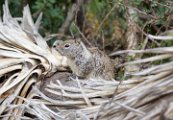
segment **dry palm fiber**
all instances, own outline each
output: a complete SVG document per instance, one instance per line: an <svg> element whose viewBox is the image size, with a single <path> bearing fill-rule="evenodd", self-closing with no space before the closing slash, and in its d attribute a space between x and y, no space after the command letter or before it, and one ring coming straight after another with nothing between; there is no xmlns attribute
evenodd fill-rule
<svg viewBox="0 0 173 120"><path fill-rule="evenodd" d="M40 16L35 24L32 21L28 6L24 8L23 17L20 24L15 20L17 19L11 17L8 7L7 2L4 6L4 12L3 21L0 22L0 62L1 60L0 71L1 78L0 85L0 119L34 119L45 120L54 119L59 120L63 119L67 120L78 119L87 120L92 119L111 120L154 120L173 119L172 113L173 105L172 101L173 81L172 61L153 66L135 73L127 73L132 75L132 77L124 81L119 86L119 81L108 81L92 79L86 80L81 80L77 78L73 78L69 79L69 73L57 73L50 77L46 78L44 82L40 81L40 78L53 71L63 64L64 60L61 56L55 56L48 47L45 41L38 32L39 22L42 16ZM155 53L160 53L160 54L152 57L131 62L124 64L124 65L145 63L158 60L172 58L172 47L166 47L164 48L157 48L148 50L134 51L127 51L130 52L142 53L146 52ZM118 86L118 90L114 93L114 92ZM119 52L115 54L121 53Z"/></svg>
<svg viewBox="0 0 173 120"><path fill-rule="evenodd" d="M27 91L31 89L32 85L38 82L40 77L45 75L55 70L57 65L58 66L62 64L61 60L64 59L60 56L56 56L56 57L52 54L50 49L47 45L45 41L39 34L37 31L39 26L41 14L34 25L28 6L24 9L23 13L23 17L20 23L14 18L10 15L8 7L7 0L6 3L3 7L4 13L3 18L0 22L0 59L1 63L0 68L0 74L1 78L0 87L0 100L1 104L0 109L0 117L5 119L9 118L13 119L16 117L23 117L27 107L29 110L29 104L22 98L26 98L28 100L36 95Z"/></svg>

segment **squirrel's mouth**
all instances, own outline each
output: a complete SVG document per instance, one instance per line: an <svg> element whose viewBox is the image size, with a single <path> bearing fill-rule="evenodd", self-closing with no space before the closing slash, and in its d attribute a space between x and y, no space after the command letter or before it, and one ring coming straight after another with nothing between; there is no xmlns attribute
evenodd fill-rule
<svg viewBox="0 0 173 120"><path fill-rule="evenodd" d="M56 50L63 56L64 55L62 51L60 50Z"/></svg>
<svg viewBox="0 0 173 120"><path fill-rule="evenodd" d="M63 51L62 53L61 49L58 49L58 47L54 47L56 51L60 53L62 55L63 55Z"/></svg>

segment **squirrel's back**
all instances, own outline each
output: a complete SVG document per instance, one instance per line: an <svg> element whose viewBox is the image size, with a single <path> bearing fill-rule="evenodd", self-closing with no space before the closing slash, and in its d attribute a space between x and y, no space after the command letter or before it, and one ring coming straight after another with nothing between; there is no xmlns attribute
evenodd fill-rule
<svg viewBox="0 0 173 120"><path fill-rule="evenodd" d="M109 80L114 79L114 68L112 63L111 62L110 58L103 52L97 48L89 48L89 51L91 51L93 57L94 65L94 72L92 73L93 75L91 76L97 76L104 79Z"/></svg>

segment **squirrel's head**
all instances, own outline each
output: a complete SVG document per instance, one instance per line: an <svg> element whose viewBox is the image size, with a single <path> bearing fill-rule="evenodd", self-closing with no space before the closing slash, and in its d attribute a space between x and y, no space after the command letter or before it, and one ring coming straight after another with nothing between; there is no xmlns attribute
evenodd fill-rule
<svg viewBox="0 0 173 120"><path fill-rule="evenodd" d="M80 39L71 39L69 40L68 40L60 42L55 42L53 46L59 53L67 57L74 58L78 53L82 51L83 47L82 49L82 41L81 43Z"/></svg>

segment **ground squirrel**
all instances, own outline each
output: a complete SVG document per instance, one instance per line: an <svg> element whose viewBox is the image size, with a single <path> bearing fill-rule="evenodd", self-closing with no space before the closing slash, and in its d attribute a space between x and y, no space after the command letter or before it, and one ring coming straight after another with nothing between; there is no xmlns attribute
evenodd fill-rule
<svg viewBox="0 0 173 120"><path fill-rule="evenodd" d="M61 54L67 57L67 63L70 67L73 73L77 75L78 76L89 78L101 78L106 80L110 80L114 79L114 68L109 57L104 53L97 48L86 48L86 46L79 40L81 39L71 39L63 42L56 42L53 47Z"/></svg>

